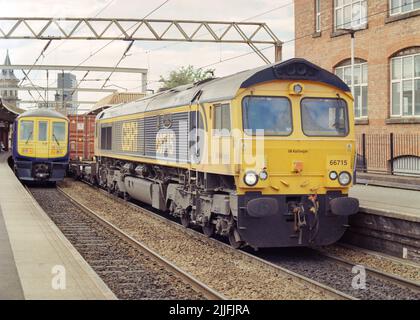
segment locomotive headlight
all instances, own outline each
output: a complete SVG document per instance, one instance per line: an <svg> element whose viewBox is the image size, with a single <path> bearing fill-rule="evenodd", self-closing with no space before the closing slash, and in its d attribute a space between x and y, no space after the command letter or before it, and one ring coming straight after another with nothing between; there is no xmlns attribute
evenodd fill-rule
<svg viewBox="0 0 420 320"><path fill-rule="evenodd" d="M259 178L263 181L267 180L268 178L268 173L264 170L265 171L261 171L259 175Z"/></svg>
<svg viewBox="0 0 420 320"><path fill-rule="evenodd" d="M351 181L351 177L350 173L346 172L341 172L339 175L338 179L339 183L343 186L345 186L349 185Z"/></svg>
<svg viewBox="0 0 420 320"><path fill-rule="evenodd" d="M256 185L258 181L258 177L256 173L251 171L245 174L244 179L245 184L247 184L249 186L254 186Z"/></svg>
<svg viewBox="0 0 420 320"><path fill-rule="evenodd" d="M329 175L329 178L332 180L336 180L338 177L338 175L336 171L331 171Z"/></svg>

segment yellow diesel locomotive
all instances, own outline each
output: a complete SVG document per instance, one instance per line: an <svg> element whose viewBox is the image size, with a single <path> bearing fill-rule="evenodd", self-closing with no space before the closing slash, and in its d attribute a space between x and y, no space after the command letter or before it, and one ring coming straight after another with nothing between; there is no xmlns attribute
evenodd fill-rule
<svg viewBox="0 0 420 320"><path fill-rule="evenodd" d="M55 111L47 109L36 109L24 113L19 116L14 123L13 138L13 156L14 170L18 178L23 181L50 182L54 183L63 180L66 173L69 161L69 155L68 132L69 123L67 118L61 114Z"/></svg>
<svg viewBox="0 0 420 320"><path fill-rule="evenodd" d="M247 245L257 248L326 245L336 242L346 230L349 215L356 214L359 205L357 199L347 197L354 178L355 156L355 144L353 99L348 86L336 76L303 59L293 59L280 63L238 73L231 76L208 80L158 93L134 102L110 108L97 115L95 150L97 161L95 167L85 170L83 174L111 192L143 202L180 218L183 226L199 226L207 236L216 234L228 237L231 244L236 248Z"/></svg>

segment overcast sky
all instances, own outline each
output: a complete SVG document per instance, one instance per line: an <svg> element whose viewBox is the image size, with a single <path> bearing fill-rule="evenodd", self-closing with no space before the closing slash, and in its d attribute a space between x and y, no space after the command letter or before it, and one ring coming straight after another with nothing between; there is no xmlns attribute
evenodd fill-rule
<svg viewBox="0 0 420 320"><path fill-rule="evenodd" d="M147 18L166 19L242 21L248 19L247 21L266 22L280 40L286 41L294 38L293 0L171 0ZM135 42L128 57L121 62L120 67L149 68L149 89L159 89L159 75L166 75L173 69L190 64L196 67L201 67L249 52L250 48L242 44L229 45L223 44L155 42ZM65 17L142 18L165 1L162 0L36 0L0 0L1 17ZM69 40L65 41L54 41L37 64L54 64L77 65L105 45L108 41L84 41ZM46 41L28 40L0 40L0 59L3 60L8 48L13 64L33 64L45 45ZM127 47L127 42L115 41L82 64L114 67ZM216 64L210 68L216 68L216 76L222 76L262 65L263 61L255 53L243 57ZM140 79L124 74L115 74L109 82L135 92L140 90ZM46 73L32 71L32 78L37 85L46 85ZM98 100L104 94L79 93L79 100ZM284 59L294 56L294 42L289 42L284 47ZM105 79L108 74L100 73L92 73L87 78L92 80ZM98 87L102 86L103 81L90 81L82 86ZM49 72L49 86L55 86L56 73ZM270 48L263 53L270 59L274 59L274 49ZM21 90L20 98L26 100L31 97ZM8 30L9 25L0 22L0 28ZM85 73L76 73L79 81ZM53 99L54 92L49 92L50 99ZM17 71L18 78L23 76ZM37 97L36 91L32 94Z"/></svg>

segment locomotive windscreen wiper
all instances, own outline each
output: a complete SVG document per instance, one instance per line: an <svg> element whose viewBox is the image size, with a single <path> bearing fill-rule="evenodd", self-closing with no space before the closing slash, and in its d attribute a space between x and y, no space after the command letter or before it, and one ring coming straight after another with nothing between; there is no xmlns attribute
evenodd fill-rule
<svg viewBox="0 0 420 320"><path fill-rule="evenodd" d="M33 131L31 131L27 139L25 144L29 144L28 143L31 138L33 134Z"/></svg>
<svg viewBox="0 0 420 320"><path fill-rule="evenodd" d="M60 144L54 133L53 132L53 137L56 142L59 147L60 145Z"/></svg>

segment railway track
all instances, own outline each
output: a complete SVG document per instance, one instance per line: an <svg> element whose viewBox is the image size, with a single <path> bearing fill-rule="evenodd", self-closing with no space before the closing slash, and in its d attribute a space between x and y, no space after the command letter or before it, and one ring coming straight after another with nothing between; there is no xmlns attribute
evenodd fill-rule
<svg viewBox="0 0 420 320"><path fill-rule="evenodd" d="M111 289L119 299L198 299L225 300L224 296L208 287L203 283L147 247L104 219L88 208L74 200L59 188L28 188L28 190L44 209L64 234Z"/></svg>
<svg viewBox="0 0 420 320"><path fill-rule="evenodd" d="M410 281L410 280L363 265L364 270L366 274L366 288L353 288L352 281L356 274L353 272L353 268L358 264L326 252L312 249L281 249L279 250L263 250L260 252L240 252L262 262L281 269L282 271L289 272L305 281L309 280L314 287L322 288L342 299L420 299L419 281ZM199 232L192 229L185 230L179 223L169 220L153 210L149 210L135 203L127 202L104 191L96 188L101 193L124 205L130 206L136 209L159 218L163 221L183 230L185 232L194 233L198 236L206 239L210 241L215 241L220 245L230 247L226 244L214 239L209 239ZM288 252L294 252L288 256Z"/></svg>
<svg viewBox="0 0 420 320"><path fill-rule="evenodd" d="M248 252L234 250L227 244L215 239L205 237L203 234L193 229L186 229L176 222L163 217L155 212L146 209L134 203L125 201L115 196L109 194L105 191L90 185L88 185L105 196L122 205L127 206L158 219L163 223L172 225L171 227L199 238L202 241L210 242L212 244L226 251L226 250L233 251L237 255L244 256L260 263L267 267L272 268L280 272L286 276L293 279L294 281L312 289L317 292L321 292L328 298L344 300L358 300L354 296L347 294L327 285L324 284L282 267L282 266L263 259L255 255ZM74 201L77 201L66 192L65 189L59 189Z"/></svg>
<svg viewBox="0 0 420 320"><path fill-rule="evenodd" d="M378 278L404 288L408 288L413 291L417 293L417 298L420 298L420 281L414 281L389 273L378 270L368 266L363 266L368 276ZM350 268L358 265L353 262L348 260L329 253L319 252L325 257Z"/></svg>

